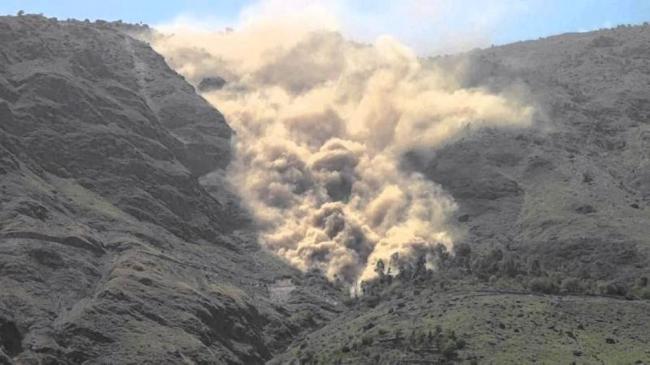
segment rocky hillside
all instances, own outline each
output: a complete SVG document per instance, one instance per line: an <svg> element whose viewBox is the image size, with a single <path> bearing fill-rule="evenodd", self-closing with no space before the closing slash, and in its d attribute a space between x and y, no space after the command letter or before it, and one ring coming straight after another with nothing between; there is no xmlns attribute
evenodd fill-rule
<svg viewBox="0 0 650 365"><path fill-rule="evenodd" d="M0 17L0 250L0 364L77 364L82 362L113 364L208 363L261 364L300 333L340 312L337 295L319 276L304 276L259 249L247 215L239 209L218 179L208 179L210 191L199 183L200 176L228 165L231 131L220 114L208 104L147 45L127 35L135 28L119 24L57 21L38 16Z"/></svg>
<svg viewBox="0 0 650 365"><path fill-rule="evenodd" d="M516 131L488 130L450 145L440 151L423 170L452 194L459 204L458 222L468 233L464 241L485 247L502 246L530 259L539 259L542 265L577 277L626 281L650 274L650 226L646 224L650 215L650 26L619 28L588 33L560 35L536 41L523 42L474 52L464 56L468 65L464 81L467 86L486 87L493 90L507 90L515 85L518 93L536 105L539 112L536 128ZM443 58L436 61L443 63L450 61Z"/></svg>
<svg viewBox="0 0 650 365"><path fill-rule="evenodd" d="M650 257L650 147L650 26L640 26L558 36L432 59L431 63L458 71L460 63L465 87L482 87L515 95L536 106L537 114L534 127L526 129L491 129L475 132L436 151L430 160L408 155L404 165L423 172L449 192L459 204L455 223L464 233L456 247L455 257L441 251L437 256L438 271L432 273L413 266L392 280L385 278L367 285L364 297L356 301L352 309L323 328L297 341L286 353L276 358L274 363L405 364L463 363L490 364L646 364L650 363L650 339L648 332Z"/></svg>
<svg viewBox="0 0 650 365"><path fill-rule="evenodd" d="M231 129L217 112L148 45L130 36L144 29L119 23L62 21L37 16L0 17L0 364L278 364L515 363L649 363L650 266L650 67L650 27L626 27L590 33L571 34L429 60L442 67L463 66L463 85L508 92L536 105L537 119L532 129L485 129L433 151L433 158L405 157L404 168L418 169L447 190L459 204L455 225L464 233L451 254L441 249L435 254L436 271L426 270L421 262L364 285L365 296L352 301L315 272L302 274L258 247L254 224L221 179L230 160Z"/></svg>

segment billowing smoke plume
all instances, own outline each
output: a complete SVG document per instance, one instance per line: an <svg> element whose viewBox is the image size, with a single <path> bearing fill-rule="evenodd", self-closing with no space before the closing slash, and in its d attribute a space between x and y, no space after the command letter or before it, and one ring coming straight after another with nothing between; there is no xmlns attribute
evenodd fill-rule
<svg viewBox="0 0 650 365"><path fill-rule="evenodd" d="M531 119L531 109L505 97L477 89L461 89L452 76L432 66L426 66L408 49L389 37L380 37L373 45L362 45L347 40L331 26L322 27L305 21L257 19L243 24L239 29L220 32L200 32L176 27L171 33L152 37L152 44L178 71L197 84L203 77L220 76L227 82L223 88L204 93L205 97L223 112L236 133L236 157L228 173L232 183L260 224L262 245L302 269L319 268L331 279L339 278L350 283L375 276L373 269L378 258L387 261L394 252L405 258L438 244L451 246L454 238L447 219L455 209L454 200L437 185L420 174L400 167L404 154L412 150L430 151L464 134L485 126L525 126Z"/></svg>

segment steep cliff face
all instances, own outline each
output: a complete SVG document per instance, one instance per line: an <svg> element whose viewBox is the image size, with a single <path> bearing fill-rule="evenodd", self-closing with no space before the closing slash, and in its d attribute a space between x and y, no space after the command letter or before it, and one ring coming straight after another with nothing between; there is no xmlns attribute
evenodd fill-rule
<svg viewBox="0 0 650 365"><path fill-rule="evenodd" d="M259 249L248 218L223 186L213 181L209 193L199 183L199 177L228 165L231 131L221 114L208 104L147 45L128 36L129 27L106 23L60 22L36 16L0 17L0 363L185 363L262 363L302 330L314 326L339 310L338 298L319 277L305 277ZM279 298L273 296L274 284L281 279L290 283L292 292Z"/></svg>

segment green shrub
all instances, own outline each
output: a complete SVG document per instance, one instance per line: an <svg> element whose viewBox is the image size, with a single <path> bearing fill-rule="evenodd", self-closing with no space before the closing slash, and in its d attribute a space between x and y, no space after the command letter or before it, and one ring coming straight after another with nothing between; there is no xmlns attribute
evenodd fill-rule
<svg viewBox="0 0 650 365"><path fill-rule="evenodd" d="M563 292L572 293L580 293L584 291L580 280L576 278L571 277L563 280L562 279L561 288Z"/></svg>
<svg viewBox="0 0 650 365"><path fill-rule="evenodd" d="M470 268L471 262L471 257L472 251L470 245L466 243L459 243L454 246L453 250L454 252L454 263L457 267L464 268Z"/></svg>
<svg viewBox="0 0 650 365"><path fill-rule="evenodd" d="M498 279L499 278L495 275L492 275L490 276L488 282L489 280L490 285L495 285L497 283Z"/></svg>
<svg viewBox="0 0 650 365"><path fill-rule="evenodd" d="M650 300L650 288L642 288L644 289L640 290L639 296L643 299L646 300Z"/></svg>
<svg viewBox="0 0 650 365"><path fill-rule="evenodd" d="M463 339L461 338L456 341L456 347L458 350L462 350L466 345L466 341Z"/></svg>
<svg viewBox="0 0 650 365"><path fill-rule="evenodd" d="M618 282L608 282L604 283L600 282L598 287L600 294L619 296L626 296L629 292L629 288L625 284Z"/></svg>
<svg viewBox="0 0 650 365"><path fill-rule="evenodd" d="M487 255L483 255L476 258L472 263L472 270L480 279L484 280L488 280L490 276L498 273L500 268L500 262L503 258L503 253L500 249L496 248L490 251Z"/></svg>
<svg viewBox="0 0 650 365"><path fill-rule="evenodd" d="M455 343L451 342L448 342L444 347L442 350L442 355L447 359L452 359L456 356L456 352Z"/></svg>
<svg viewBox="0 0 650 365"><path fill-rule="evenodd" d="M376 295L369 295L362 297L362 303L371 308L373 308L379 304L380 302L380 298Z"/></svg>
<svg viewBox="0 0 650 365"><path fill-rule="evenodd" d="M364 336L362 339L362 345L367 346L371 346L373 343L373 338L369 336Z"/></svg>
<svg viewBox="0 0 650 365"><path fill-rule="evenodd" d="M472 252L471 247L469 244L465 243L459 243L454 245L453 250L456 257L470 257Z"/></svg>
<svg viewBox="0 0 650 365"><path fill-rule="evenodd" d="M502 261L500 265L500 271L505 275L512 278L516 276L520 273L523 272L520 261L517 257L511 255L507 255Z"/></svg>
<svg viewBox="0 0 650 365"><path fill-rule="evenodd" d="M529 281L529 289L534 292L537 292L547 294L553 294L558 293L559 289L556 283L551 279L547 277L541 277L539 278L534 278Z"/></svg>
<svg viewBox="0 0 650 365"><path fill-rule="evenodd" d="M639 287L634 287L634 288L630 290L631 297L633 298L645 300L650 300L650 288L646 287L645 288Z"/></svg>
<svg viewBox="0 0 650 365"><path fill-rule="evenodd" d="M441 326L440 325L436 325L435 328L435 336L440 336L440 334L441 334L443 330Z"/></svg>

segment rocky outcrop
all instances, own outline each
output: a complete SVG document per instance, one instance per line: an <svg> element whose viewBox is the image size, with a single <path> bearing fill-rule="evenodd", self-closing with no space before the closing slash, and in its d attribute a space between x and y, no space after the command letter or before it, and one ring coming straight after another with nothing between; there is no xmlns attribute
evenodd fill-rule
<svg viewBox="0 0 650 365"><path fill-rule="evenodd" d="M204 78L199 82L198 87L199 92L208 92L222 89L226 83L224 79L218 76L208 77Z"/></svg>
<svg viewBox="0 0 650 365"><path fill-rule="evenodd" d="M259 249L249 219L225 187L213 181L209 192L198 182L203 175L224 168L229 162L231 131L221 114L207 103L146 44L128 36L134 27L102 22L62 22L37 16L0 17L0 262L0 363L78 364L83 362L132 364L187 363L262 363L302 331L317 325L339 310L338 299L326 282L319 286L318 292L303 286L304 276ZM297 287L285 309L277 306L266 287L281 279L292 281Z"/></svg>

